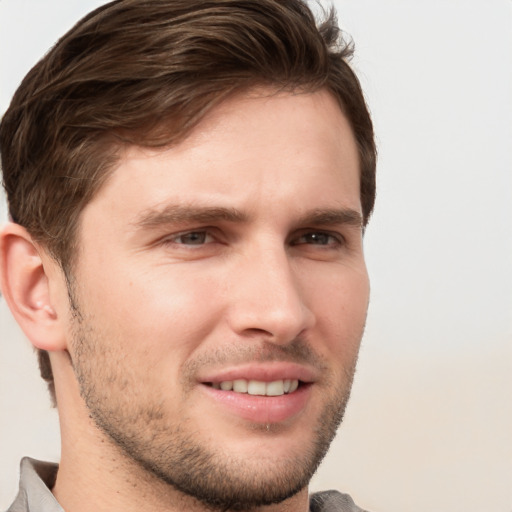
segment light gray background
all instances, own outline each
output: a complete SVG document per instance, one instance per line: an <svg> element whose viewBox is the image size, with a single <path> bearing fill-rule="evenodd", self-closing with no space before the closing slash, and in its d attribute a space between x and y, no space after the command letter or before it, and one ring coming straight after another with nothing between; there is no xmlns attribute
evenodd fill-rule
<svg viewBox="0 0 512 512"><path fill-rule="evenodd" d="M354 64L362 80L374 118L380 150L378 207L366 236L366 251L372 282L372 301L353 398L338 439L314 481L313 488L340 488L350 492L359 504L376 512L477 512L512 511L512 2L508 0L337 0L340 23L355 38L357 54ZM29 344L21 335L0 299L0 509L6 508L16 491L18 460L22 455L58 460L59 449L56 413L52 411ZM4 111L21 77L72 23L102 1L84 0L0 0L0 112ZM0 222L6 219L5 208L1 205Z"/></svg>

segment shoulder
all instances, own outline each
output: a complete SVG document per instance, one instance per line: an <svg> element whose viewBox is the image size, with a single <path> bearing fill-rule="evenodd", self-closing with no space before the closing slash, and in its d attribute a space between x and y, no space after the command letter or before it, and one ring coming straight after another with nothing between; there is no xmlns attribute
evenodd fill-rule
<svg viewBox="0 0 512 512"><path fill-rule="evenodd" d="M310 498L310 512L369 512L357 507L350 496L334 490L330 490L328 491L320 492L312 494Z"/></svg>

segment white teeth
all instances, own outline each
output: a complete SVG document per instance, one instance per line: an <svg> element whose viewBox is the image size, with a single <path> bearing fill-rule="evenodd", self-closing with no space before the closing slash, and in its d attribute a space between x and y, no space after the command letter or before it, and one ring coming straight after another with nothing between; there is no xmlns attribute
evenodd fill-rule
<svg viewBox="0 0 512 512"><path fill-rule="evenodd" d="M267 382L266 391L266 395L269 396L279 396L284 394L284 384L282 380L278 381L276 381L268 383Z"/></svg>
<svg viewBox="0 0 512 512"><path fill-rule="evenodd" d="M227 391L234 391L238 393L247 393L251 395L268 396L280 396L284 394L292 393L297 390L300 382L296 379L288 379L269 382L242 379L238 379L233 381L212 382L212 388Z"/></svg>
<svg viewBox="0 0 512 512"><path fill-rule="evenodd" d="M220 383L220 388L225 391L229 391L233 389L233 381L224 381Z"/></svg>
<svg viewBox="0 0 512 512"><path fill-rule="evenodd" d="M248 383L248 394L253 395L266 395L266 383L261 381L250 380Z"/></svg>
<svg viewBox="0 0 512 512"><path fill-rule="evenodd" d="M247 393L248 391L248 384L246 380L244 379L238 379L233 382L233 389L235 392L242 393Z"/></svg>
<svg viewBox="0 0 512 512"><path fill-rule="evenodd" d="M297 390L298 386L298 380L292 380L290 386L289 394L290 393L292 393Z"/></svg>

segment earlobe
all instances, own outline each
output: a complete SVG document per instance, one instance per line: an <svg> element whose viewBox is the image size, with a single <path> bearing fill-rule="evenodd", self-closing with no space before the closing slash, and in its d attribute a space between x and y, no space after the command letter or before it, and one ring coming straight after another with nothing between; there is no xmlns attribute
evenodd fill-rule
<svg viewBox="0 0 512 512"><path fill-rule="evenodd" d="M16 223L7 223L0 232L0 286L5 299L15 318L25 334L36 348L49 351L64 350L66 346L62 322L51 299L49 278L40 253L40 249L33 241L26 229Z"/></svg>

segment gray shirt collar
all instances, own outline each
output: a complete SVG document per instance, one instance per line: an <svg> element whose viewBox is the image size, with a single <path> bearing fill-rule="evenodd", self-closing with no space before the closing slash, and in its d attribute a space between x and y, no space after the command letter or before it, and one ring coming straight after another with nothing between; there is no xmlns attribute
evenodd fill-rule
<svg viewBox="0 0 512 512"><path fill-rule="evenodd" d="M14 502L6 512L65 512L53 495L50 489L54 486L58 469L58 464L39 461L26 457L21 460L21 471L19 492ZM327 491L311 495L311 512L366 512L356 506L349 496L335 491Z"/></svg>
<svg viewBox="0 0 512 512"><path fill-rule="evenodd" d="M58 468L57 464L39 461L26 457L21 460L20 470L21 474L20 479L19 492L14 502L6 512L64 512L64 509L60 506L50 490L54 486Z"/></svg>

